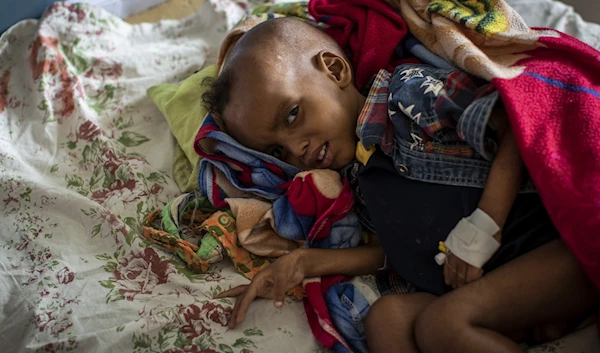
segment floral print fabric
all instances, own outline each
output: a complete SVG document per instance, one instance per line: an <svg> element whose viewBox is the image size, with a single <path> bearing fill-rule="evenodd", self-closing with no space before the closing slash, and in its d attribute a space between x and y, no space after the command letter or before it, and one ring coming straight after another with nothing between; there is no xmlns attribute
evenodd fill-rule
<svg viewBox="0 0 600 353"><path fill-rule="evenodd" d="M310 332L301 302L287 298L284 309L276 309L269 300L259 301L252 306L244 323L239 329L227 330L226 323L234 300L212 298L219 292L247 282L227 260L218 263L202 274L191 271L178 256L149 245L140 235L139 225L152 210L159 209L180 193L170 174L175 143L164 118L146 95L146 88L165 82L179 82L215 59L218 48L228 29L228 22L236 23L249 3L207 2L200 12L183 20L133 26L102 10L83 4L66 4L61 2L51 6L41 20L21 22L3 34L0 40L0 263L0 340L3 352L219 352L227 353L278 352L285 346L298 352L316 352L321 350Z"/></svg>

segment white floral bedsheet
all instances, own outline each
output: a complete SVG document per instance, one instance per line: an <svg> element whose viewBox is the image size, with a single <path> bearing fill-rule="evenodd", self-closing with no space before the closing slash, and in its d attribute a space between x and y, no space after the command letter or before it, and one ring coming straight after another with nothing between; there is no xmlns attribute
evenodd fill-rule
<svg viewBox="0 0 600 353"><path fill-rule="evenodd" d="M148 211L161 207L179 192L170 174L175 143L165 120L146 95L146 88L159 83L180 81L212 59L227 29L227 21L237 8L228 7L227 15L215 12L209 2L198 14L181 21L170 21L132 26L105 11L90 6L57 3L47 11L43 20L21 22L0 38L0 352L6 352L279 352L283 351L314 352L320 349L309 329L301 303L291 303L278 311L267 301L256 303L241 329L229 330L224 326L232 301L212 299L214 293L246 281L225 261L203 275L191 273L176 256L146 244L137 234L136 227Z"/></svg>
<svg viewBox="0 0 600 353"><path fill-rule="evenodd" d="M180 194L170 174L175 142L162 115L146 96L146 88L159 83L180 81L213 60L219 44L226 32L253 3L241 1L215 0L187 19L131 26L107 12L87 5L54 4L40 21L22 21L0 37L0 352L154 352L158 353L193 352L322 352L309 329L301 303L289 300L284 309L275 309L268 299L255 302L241 328L229 331L225 325L232 301L211 299L219 291L246 282L225 260L205 274L194 274L174 255L148 245L138 236L137 229L143 216ZM576 335L542 347L540 351L591 352L595 349L593 327Z"/></svg>

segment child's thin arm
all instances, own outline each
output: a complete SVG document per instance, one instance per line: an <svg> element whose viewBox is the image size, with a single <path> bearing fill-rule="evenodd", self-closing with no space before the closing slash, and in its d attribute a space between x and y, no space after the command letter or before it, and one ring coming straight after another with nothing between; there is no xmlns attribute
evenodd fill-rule
<svg viewBox="0 0 600 353"><path fill-rule="evenodd" d="M521 183L524 168L514 136L506 115L506 112L502 109L495 109L493 114L499 123L498 131L499 135L499 145L497 154L494 160L481 198L478 207L488 214L498 225L502 229L514 202Z"/></svg>
<svg viewBox="0 0 600 353"><path fill-rule="evenodd" d="M305 277L312 277L330 275L337 275L341 274L351 276L362 275L372 273L383 266L384 260L384 252L382 247L378 244L361 246L355 248L339 249L332 250L328 249L300 249L296 250L300 258L300 262L304 269Z"/></svg>
<svg viewBox="0 0 600 353"><path fill-rule="evenodd" d="M482 196L479 202L478 207L493 219L500 229L502 229L514 202L520 185L524 168L506 113L503 109L498 108L493 111L492 117L498 126L499 144L497 155L493 162ZM480 268L468 264L452 253L447 256L444 266L444 276L446 284L456 288L480 278L483 272ZM501 243L501 231L498 231L493 237Z"/></svg>

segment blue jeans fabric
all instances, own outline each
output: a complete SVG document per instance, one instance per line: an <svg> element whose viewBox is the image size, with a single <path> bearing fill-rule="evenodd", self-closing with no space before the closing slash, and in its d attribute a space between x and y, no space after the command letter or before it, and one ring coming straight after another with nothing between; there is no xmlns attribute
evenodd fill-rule
<svg viewBox="0 0 600 353"><path fill-rule="evenodd" d="M459 70L439 69L429 65L415 64L405 64L397 67L392 77L389 88L388 110L394 129L395 148L392 156L399 172L406 177L417 180L454 185L484 187L495 152L495 133L489 129L488 122L499 95L488 82L476 79Z"/></svg>

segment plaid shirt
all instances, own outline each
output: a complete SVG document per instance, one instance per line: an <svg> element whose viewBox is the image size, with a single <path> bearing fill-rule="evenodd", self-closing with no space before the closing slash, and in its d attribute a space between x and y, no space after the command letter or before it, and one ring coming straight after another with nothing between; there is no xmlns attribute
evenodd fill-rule
<svg viewBox="0 0 600 353"><path fill-rule="evenodd" d="M439 69L421 64L405 64L397 67L393 75L385 70L379 71L372 85L364 107L359 117L356 132L364 147L368 149L370 145L377 145L388 155L393 156L399 152L399 142L414 152L477 159L492 160L496 149L495 133L487 125L498 96L493 86L488 82L476 79L460 70Z"/></svg>

